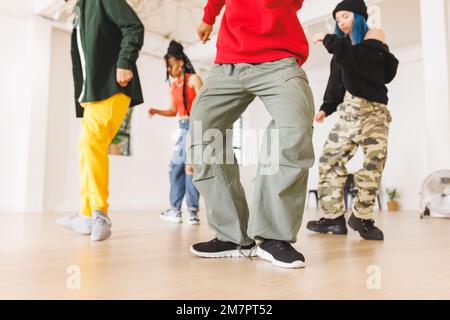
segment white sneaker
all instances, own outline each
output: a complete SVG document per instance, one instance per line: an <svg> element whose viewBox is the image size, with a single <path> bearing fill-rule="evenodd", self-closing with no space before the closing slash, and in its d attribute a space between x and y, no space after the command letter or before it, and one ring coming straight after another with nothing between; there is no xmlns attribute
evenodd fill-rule
<svg viewBox="0 0 450 320"><path fill-rule="evenodd" d="M92 218L92 230L91 235L90 237L92 241L100 241L108 239L111 235L111 222L109 218L104 212L100 211L95 211Z"/></svg>
<svg viewBox="0 0 450 320"><path fill-rule="evenodd" d="M56 224L70 230L80 233L80 234L89 235L91 234L91 227L92 219L89 217L83 216L79 214L73 215L75 216L61 218L56 220Z"/></svg>
<svg viewBox="0 0 450 320"><path fill-rule="evenodd" d="M172 208L160 213L160 217L162 220L174 223L182 223L182 212L177 210L173 208Z"/></svg>
<svg viewBox="0 0 450 320"><path fill-rule="evenodd" d="M194 211L192 211L191 210L190 215L188 222L191 225L198 225L200 224L200 220L198 216L198 212Z"/></svg>

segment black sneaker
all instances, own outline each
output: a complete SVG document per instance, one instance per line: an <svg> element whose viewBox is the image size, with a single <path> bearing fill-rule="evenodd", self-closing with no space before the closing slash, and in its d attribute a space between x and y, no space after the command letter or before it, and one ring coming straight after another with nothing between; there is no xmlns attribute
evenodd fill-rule
<svg viewBox="0 0 450 320"><path fill-rule="evenodd" d="M216 238L208 242L201 243L195 244L191 246L191 252L196 255L201 257L208 258L240 258L247 257L256 256L256 253L254 249L257 243L253 242L252 244L245 246L241 246L235 243L222 241Z"/></svg>
<svg viewBox="0 0 450 320"><path fill-rule="evenodd" d="M367 240L380 240L378 241L384 240L384 237L383 233L379 228L374 225L374 220L372 219L362 219L358 218L352 213L351 217L349 219L348 223L351 228L359 233L361 237Z"/></svg>
<svg viewBox="0 0 450 320"><path fill-rule="evenodd" d="M333 219L322 218L317 221L310 221L307 225L307 229L314 232L330 234L342 235L346 235L347 233L346 221L344 216L340 216L340 217Z"/></svg>
<svg viewBox="0 0 450 320"><path fill-rule="evenodd" d="M264 239L259 245L257 249L257 256L267 261L271 261L273 265L284 268L301 268L305 267L305 260L304 256L293 247L290 243L283 241L278 240Z"/></svg>

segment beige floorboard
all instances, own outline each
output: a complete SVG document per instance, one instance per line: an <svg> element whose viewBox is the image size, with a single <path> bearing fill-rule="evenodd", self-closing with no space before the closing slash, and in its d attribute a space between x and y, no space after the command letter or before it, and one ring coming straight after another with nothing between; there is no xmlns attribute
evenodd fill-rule
<svg viewBox="0 0 450 320"><path fill-rule="evenodd" d="M54 220L65 214L0 214L0 299L228 299L450 299L450 220L427 219L422 221L415 212L377 213L378 225L385 231L385 242L372 242L361 240L355 232L351 231L348 236L331 236L314 234L304 229L307 220L318 216L317 211L308 209L296 247L306 256L307 268L299 270L287 270L274 267L269 263L258 259L226 260L215 260L196 258L189 253L191 243L212 239L204 215L201 226L171 224L160 220L157 212L112 212L113 236L109 241L93 243L87 238L55 226ZM67 272L68 266L79 266L81 273L81 288L77 290L68 289L67 282L70 276ZM371 289L367 286L369 266L376 266L380 272L381 289Z"/></svg>

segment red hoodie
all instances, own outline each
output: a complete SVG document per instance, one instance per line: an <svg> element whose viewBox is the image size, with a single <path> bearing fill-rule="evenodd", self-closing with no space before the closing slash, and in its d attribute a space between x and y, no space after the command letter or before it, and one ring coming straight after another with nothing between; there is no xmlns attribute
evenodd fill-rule
<svg viewBox="0 0 450 320"><path fill-rule="evenodd" d="M203 22L213 26L224 5L226 6L218 35L216 63L258 63L269 62L289 57L296 57L300 66L306 61L309 53L309 46L302 27L297 16L297 12L302 6L304 0L209 0L204 10Z"/></svg>

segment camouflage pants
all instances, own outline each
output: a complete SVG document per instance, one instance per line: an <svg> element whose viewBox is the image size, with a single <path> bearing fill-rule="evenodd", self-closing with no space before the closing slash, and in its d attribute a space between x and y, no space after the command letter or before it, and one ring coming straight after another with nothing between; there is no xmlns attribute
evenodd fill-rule
<svg viewBox="0 0 450 320"><path fill-rule="evenodd" d="M343 191L348 174L345 165L355 154L359 145L362 149L364 154L364 163L362 169L355 173L355 186L357 190L357 195L352 209L354 214L359 218L368 219L372 218L376 195L380 185L381 176L386 162L388 133L391 117L386 105L370 102L347 93L344 101L338 108L340 118L330 133L319 162L320 181L318 191L321 206L325 213L326 218L334 219L345 214L345 209L343 203Z"/></svg>

